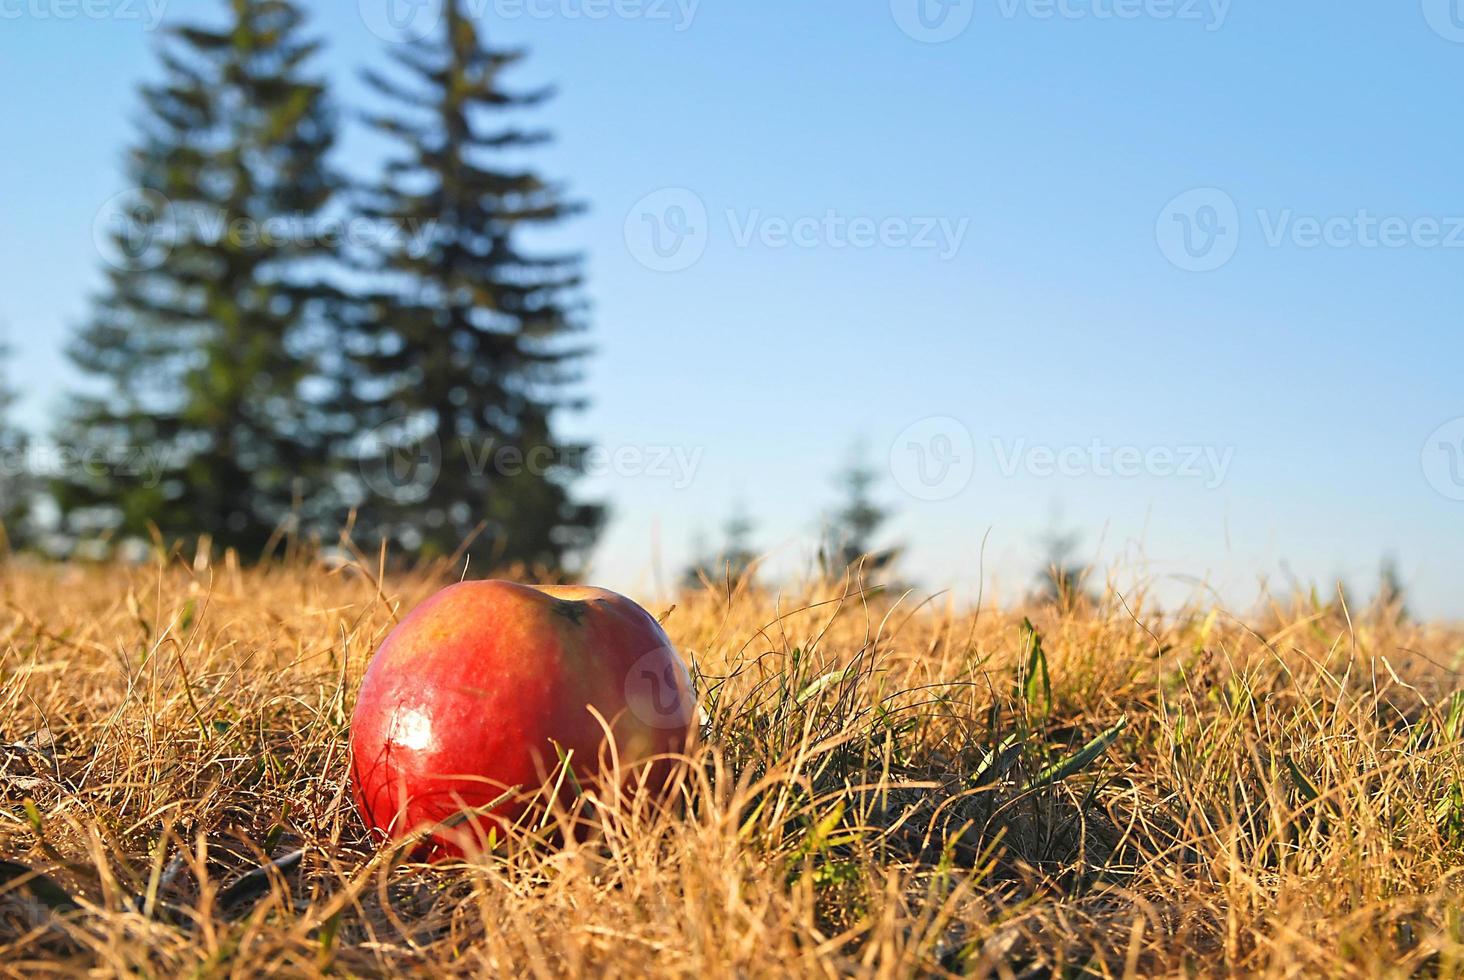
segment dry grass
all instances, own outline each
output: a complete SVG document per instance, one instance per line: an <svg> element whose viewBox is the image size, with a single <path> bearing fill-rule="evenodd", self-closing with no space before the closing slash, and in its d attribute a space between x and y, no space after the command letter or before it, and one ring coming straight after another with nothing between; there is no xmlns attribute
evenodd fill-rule
<svg viewBox="0 0 1464 980"><path fill-rule="evenodd" d="M7 568L0 572L0 858L0 969L17 974L400 974L684 976L865 975L1460 974L1464 948L1458 870L1464 863L1459 632L1332 608L1275 609L1246 623L1203 609L1161 614L1136 595L1067 614L1033 608L1041 655L1018 610L968 612L817 586L797 595L721 591L682 598L665 625L699 669L710 729L675 813L606 816L602 837L562 850L521 846L473 865L412 866L371 851L345 793L347 720L364 664L396 616L442 583L426 575L377 581L361 569L190 567Z"/></svg>

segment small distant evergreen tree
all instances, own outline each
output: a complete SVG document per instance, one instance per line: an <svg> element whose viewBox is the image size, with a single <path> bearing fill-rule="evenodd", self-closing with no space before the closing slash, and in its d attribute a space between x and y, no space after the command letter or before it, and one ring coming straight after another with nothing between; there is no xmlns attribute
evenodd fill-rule
<svg viewBox="0 0 1464 980"><path fill-rule="evenodd" d="M1373 602L1374 612L1378 617L1391 619L1398 622L1406 622L1412 617L1407 602L1406 587L1394 557L1390 555L1384 558L1381 564L1378 590Z"/></svg>
<svg viewBox="0 0 1464 980"><path fill-rule="evenodd" d="M27 458L28 438L13 422L13 409L17 396L7 377L0 373L0 554L25 548L33 543L33 509L35 498L40 488ZM0 365L9 365L11 349L0 342Z"/></svg>
<svg viewBox="0 0 1464 980"><path fill-rule="evenodd" d="M1093 598L1086 585L1092 569L1073 558L1081 538L1076 532L1054 529L1044 539L1044 563L1038 574L1036 601L1054 605L1069 613Z"/></svg>
<svg viewBox="0 0 1464 980"><path fill-rule="evenodd" d="M325 451L329 399L318 360L331 348L328 316L335 295L323 273L336 248L318 226L338 185L325 160L337 133L324 86L307 68L320 45L302 35L304 14L288 0L227 0L222 27L177 26L160 51L164 79L141 89L145 112L126 168L137 199L112 236L119 256L90 321L73 341L70 357L91 382L58 435L92 464L58 482L55 493L70 532L78 536L147 536L154 526L169 540L205 534L253 559L276 533L298 520L323 520L334 513Z"/></svg>
<svg viewBox="0 0 1464 980"><path fill-rule="evenodd" d="M751 571L758 556L750 542L755 525L743 506L739 503L723 526L724 544L720 552L713 556L701 558L692 564L683 577L683 587L694 589L702 587L704 580L714 583L726 581L729 576L733 582L742 581Z"/></svg>
<svg viewBox="0 0 1464 980"><path fill-rule="evenodd" d="M857 453L838 478L844 492L844 502L828 521L819 555L820 565L825 575L832 577L841 576L858 566L867 582L874 582L877 573L888 573L900 554L900 547L879 548L875 538L891 517L891 511L875 502L872 491L878 480L878 471Z"/></svg>
<svg viewBox="0 0 1464 980"><path fill-rule="evenodd" d="M547 134L502 120L543 103L549 91L513 92L501 78L523 53L486 47L459 0L447 0L440 35L393 48L394 76L368 71L364 79L401 111L367 116L369 125L402 146L377 184L363 189L363 215L409 232L370 250L362 264L382 287L367 297L350 342L353 405L366 437L355 449L364 472L356 535L394 542L429 557L465 549L479 567L516 562L555 569L573 565L592 543L603 517L601 506L573 500L569 487L583 471L583 446L558 440L552 423L557 411L582 405L572 394L582 350L565 341L583 326L578 256L530 254L521 237L576 213L557 185L501 159L547 141ZM381 479L402 478L407 493L382 492Z"/></svg>

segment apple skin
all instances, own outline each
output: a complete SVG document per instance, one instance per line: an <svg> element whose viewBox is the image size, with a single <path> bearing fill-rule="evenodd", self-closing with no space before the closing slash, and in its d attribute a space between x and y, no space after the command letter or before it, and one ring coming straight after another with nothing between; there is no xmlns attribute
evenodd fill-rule
<svg viewBox="0 0 1464 980"><path fill-rule="evenodd" d="M663 757L686 753L695 735L696 703L688 670L655 619L633 601L603 589L574 586L528 586L500 580L467 581L442 590L415 608L385 639L366 671L351 723L352 787L357 808L377 839L398 839L435 825L425 851L428 858L459 856L486 848L489 831L496 825L498 838L534 804L529 799L560 766L557 746L567 752L578 784L606 794L612 772L619 771L622 785L663 795L672 764ZM441 822L470 808L481 810L515 787L522 794L445 828ZM615 768L604 727L591 710L592 706L613 731Z"/></svg>

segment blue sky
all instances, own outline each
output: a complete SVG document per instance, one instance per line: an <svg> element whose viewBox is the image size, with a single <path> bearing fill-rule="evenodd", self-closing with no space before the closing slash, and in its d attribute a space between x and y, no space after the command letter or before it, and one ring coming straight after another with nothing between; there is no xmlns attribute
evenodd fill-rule
<svg viewBox="0 0 1464 980"><path fill-rule="evenodd" d="M838 499L832 476L859 442L884 475L878 494L894 511L888 538L908 544L904 571L924 587L975 596L983 536L988 587L1009 598L1026 587L1053 521L1082 532L1082 554L1178 599L1204 584L1238 608L1255 600L1258 583L1348 581L1365 596L1384 553L1395 554L1419 612L1463 616L1464 490L1447 454L1463 437L1464 335L1464 187L1456 101L1464 78L1464 7L1453 0L1369 4L1243 0L925 0L830 3L706 0L476 0L490 39L531 48L516 80L561 88L539 118L558 138L533 158L591 208L558 236L587 253L597 355L587 366L591 409L566 426L621 454L586 490L607 495L616 513L595 558L596 579L641 593L675 577L700 530L712 540L736 501L743 501L776 570L804 567L822 513ZM27 425L44 431L74 383L60 350L101 277L92 224L109 197L126 188L120 165L138 107L134 84L154 72L151 0L0 0L0 87L6 92L0 290ZM331 4L312 21L330 45L320 64L345 104L367 100L355 69L382 61L383 0ZM367 173L382 149L350 125L339 164ZM168 0L162 24L215 16L209 0Z"/></svg>

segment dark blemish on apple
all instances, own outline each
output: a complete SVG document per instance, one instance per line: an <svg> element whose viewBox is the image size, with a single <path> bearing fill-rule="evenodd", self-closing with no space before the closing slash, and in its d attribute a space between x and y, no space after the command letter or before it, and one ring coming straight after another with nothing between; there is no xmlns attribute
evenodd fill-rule
<svg viewBox="0 0 1464 980"><path fill-rule="evenodd" d="M581 602L570 600L556 600L554 608L554 613L570 621L577 626L582 625L585 611Z"/></svg>

